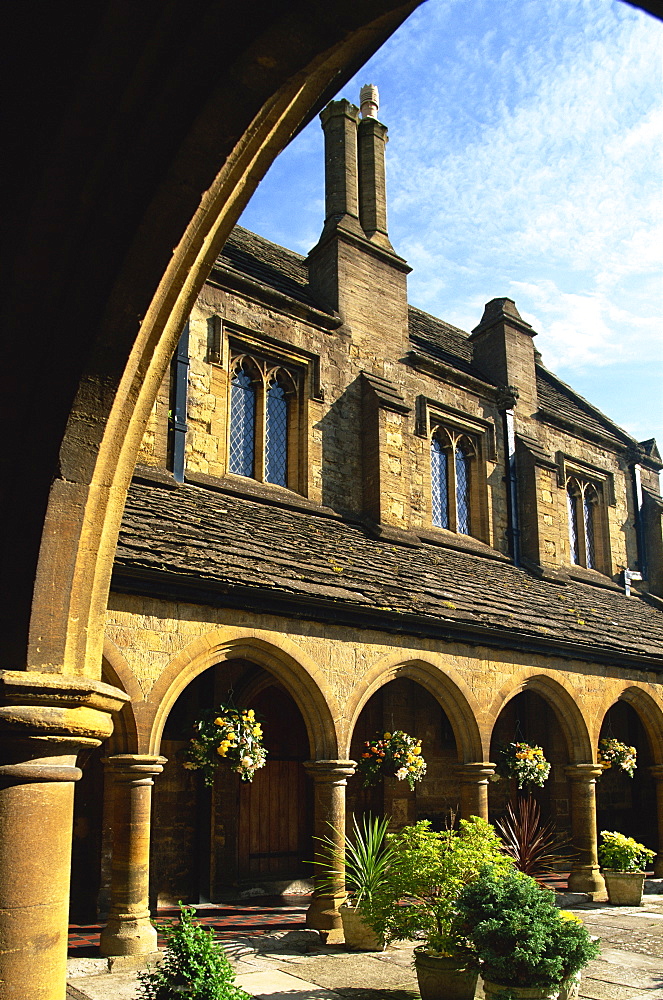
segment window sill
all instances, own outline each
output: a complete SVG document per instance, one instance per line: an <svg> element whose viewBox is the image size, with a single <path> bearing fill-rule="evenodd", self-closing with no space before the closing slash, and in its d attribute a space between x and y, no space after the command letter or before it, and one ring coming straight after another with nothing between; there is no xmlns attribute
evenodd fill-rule
<svg viewBox="0 0 663 1000"><path fill-rule="evenodd" d="M202 473L191 472L185 476L186 483L279 507L305 513L311 513L341 521L341 516L330 508L317 504L286 488L275 484L263 483L244 477L230 474L223 477L217 477Z"/></svg>
<svg viewBox="0 0 663 1000"><path fill-rule="evenodd" d="M480 540L468 535L459 535L442 528L419 530L415 533L424 542L451 549L467 552L503 562L511 562L511 559Z"/></svg>

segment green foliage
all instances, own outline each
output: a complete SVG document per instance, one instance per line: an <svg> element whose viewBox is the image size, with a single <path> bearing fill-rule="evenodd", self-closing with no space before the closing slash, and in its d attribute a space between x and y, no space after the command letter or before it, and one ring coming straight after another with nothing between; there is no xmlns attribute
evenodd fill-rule
<svg viewBox="0 0 663 1000"><path fill-rule="evenodd" d="M179 923L168 928L165 933L167 947L162 964L154 969L139 974L139 1000L250 1000L249 994L234 984L235 974L224 952L214 936L214 932L201 927L194 919L195 909L180 904Z"/></svg>
<svg viewBox="0 0 663 1000"><path fill-rule="evenodd" d="M505 852L512 860L517 870L532 877L541 884L546 877L556 874L556 866L561 862L571 860L571 856L565 849L571 842L557 833L552 822L542 823L539 806L530 795L519 798L516 811L510 802L507 807L507 814L504 820L496 821L495 826L503 842Z"/></svg>
<svg viewBox="0 0 663 1000"><path fill-rule="evenodd" d="M333 892L338 888L335 874L345 865L345 888L350 896L350 901L367 917L374 898L381 889L391 865L395 863L395 849L387 844L386 833L390 821L389 817L377 818L365 813L360 824L353 816L353 832L348 838L334 829L334 837L317 838L321 846L322 858L313 861L322 869L321 878L317 880L318 890Z"/></svg>
<svg viewBox="0 0 663 1000"><path fill-rule="evenodd" d="M603 869L616 871L631 872L645 871L655 857L656 853L633 839L618 832L602 831L600 835L601 841L598 851L599 861Z"/></svg>
<svg viewBox="0 0 663 1000"><path fill-rule="evenodd" d="M511 870L511 862L505 857L499 840L490 824L477 816L461 821L458 830L450 829L438 833L431 830L429 821L421 821L415 825L406 827L389 838L390 845L395 852L395 862L390 865L386 878L373 900L370 922L376 931L383 934L387 940L424 938L428 950L448 955L457 955L463 951L463 942L453 933L452 925L457 897L465 885L472 881L486 863L492 864L496 871L504 873Z"/></svg>
<svg viewBox="0 0 663 1000"><path fill-rule="evenodd" d="M554 986L581 969L599 953L599 945L591 940L584 925L561 914L554 904L554 893L539 886L534 880L519 872L502 873L486 867L475 880L463 889L458 899L456 925L457 933L466 935L479 961L482 975L490 981L509 986L540 987Z"/></svg>

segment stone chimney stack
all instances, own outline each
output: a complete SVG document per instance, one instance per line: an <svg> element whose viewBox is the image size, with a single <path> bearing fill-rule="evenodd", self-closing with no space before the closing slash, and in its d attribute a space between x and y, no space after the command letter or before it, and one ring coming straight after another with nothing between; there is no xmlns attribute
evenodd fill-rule
<svg viewBox="0 0 663 1000"><path fill-rule="evenodd" d="M359 108L345 100L331 102L320 115L325 138L325 183L326 217L320 240L307 256L311 291L328 307L338 312L343 322L342 333L358 344L362 343L379 357L391 354L398 357L408 349L408 314L406 277L411 269L393 250L386 232L385 153L386 127L377 121L378 101L377 87L362 87L361 97L363 120L359 122Z"/></svg>
<svg viewBox="0 0 663 1000"><path fill-rule="evenodd" d="M358 128L359 185L359 217L361 226L368 240L392 250L387 232L386 186L385 165L385 147L388 140L387 127L378 121L379 97L377 86L370 84L361 88L360 95L361 118Z"/></svg>
<svg viewBox="0 0 663 1000"><path fill-rule="evenodd" d="M331 102L320 115L325 140L325 222L323 235L340 227L361 235L361 228L359 224L357 131L359 109L345 99Z"/></svg>
<svg viewBox="0 0 663 1000"><path fill-rule="evenodd" d="M469 339L473 346L474 363L484 371L486 375L498 384L504 386L513 386L519 392L516 413L519 420L527 421L538 409L536 382L534 337L536 333L531 326L522 319L513 301L508 298L496 298L487 303L480 324L473 330Z"/></svg>

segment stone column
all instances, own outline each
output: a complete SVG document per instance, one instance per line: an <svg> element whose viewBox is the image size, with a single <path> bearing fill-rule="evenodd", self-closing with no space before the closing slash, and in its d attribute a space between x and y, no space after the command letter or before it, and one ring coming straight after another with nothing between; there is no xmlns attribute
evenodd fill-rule
<svg viewBox="0 0 663 1000"><path fill-rule="evenodd" d="M488 786L491 776L495 773L496 765L488 762L472 762L458 765L456 771L461 784L461 818L468 819L473 815L479 816L488 822Z"/></svg>
<svg viewBox="0 0 663 1000"><path fill-rule="evenodd" d="M607 898L604 880L599 870L597 850L596 806L596 779L602 774L602 768L598 765L587 763L566 766L565 771L570 781L570 804L573 846L576 855L573 861L569 881L569 891L589 893L594 900L603 900Z"/></svg>
<svg viewBox="0 0 663 1000"><path fill-rule="evenodd" d="M356 762L347 760L308 761L304 766L314 781L314 837L319 838L331 837L339 849L343 848L345 833L345 791L348 777L354 774ZM342 943L344 939L339 908L345 898L344 865L340 864L334 880L334 889L323 891L316 890L306 916L306 925L318 930L329 944ZM316 840L315 856L321 860L325 859Z"/></svg>
<svg viewBox="0 0 663 1000"><path fill-rule="evenodd" d="M663 877L663 764L659 764L651 767L649 769L654 778L656 785L657 818L658 834L658 852L654 862L654 875L659 878Z"/></svg>
<svg viewBox="0 0 663 1000"><path fill-rule="evenodd" d="M83 747L96 747L112 733L112 712L117 711L128 698L124 693L106 684L84 678L24 671L0 671L0 1000L64 1000L66 988L66 968L74 783L82 774L76 766L76 753Z"/></svg>
<svg viewBox="0 0 663 1000"><path fill-rule="evenodd" d="M149 874L151 795L154 775L162 772L166 759L159 755L116 755L107 759L108 772L114 783L113 806L113 841L111 907L107 925L102 932L100 942L100 953L107 956L149 954L157 950L157 932L150 919L149 904Z"/></svg>

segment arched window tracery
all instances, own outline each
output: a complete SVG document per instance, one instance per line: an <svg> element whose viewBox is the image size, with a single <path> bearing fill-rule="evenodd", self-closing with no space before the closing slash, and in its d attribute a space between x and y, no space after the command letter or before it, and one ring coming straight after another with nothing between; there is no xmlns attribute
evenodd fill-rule
<svg viewBox="0 0 663 1000"><path fill-rule="evenodd" d="M445 528L461 534L471 534L472 508L472 464L476 454L476 449L470 438L465 434L458 434L444 427L435 427L431 439L431 488L432 522L434 526Z"/></svg>
<svg viewBox="0 0 663 1000"><path fill-rule="evenodd" d="M566 486L569 535L570 557L572 563L592 569L598 568L598 545L599 523L598 514L600 502L600 496L594 484L575 477L568 477Z"/></svg>
<svg viewBox="0 0 663 1000"><path fill-rule="evenodd" d="M297 396L297 380L285 367L270 365L266 360L247 355L237 355L232 359L231 368L230 402L229 469L231 473L286 487L289 485L289 443L293 404Z"/></svg>

